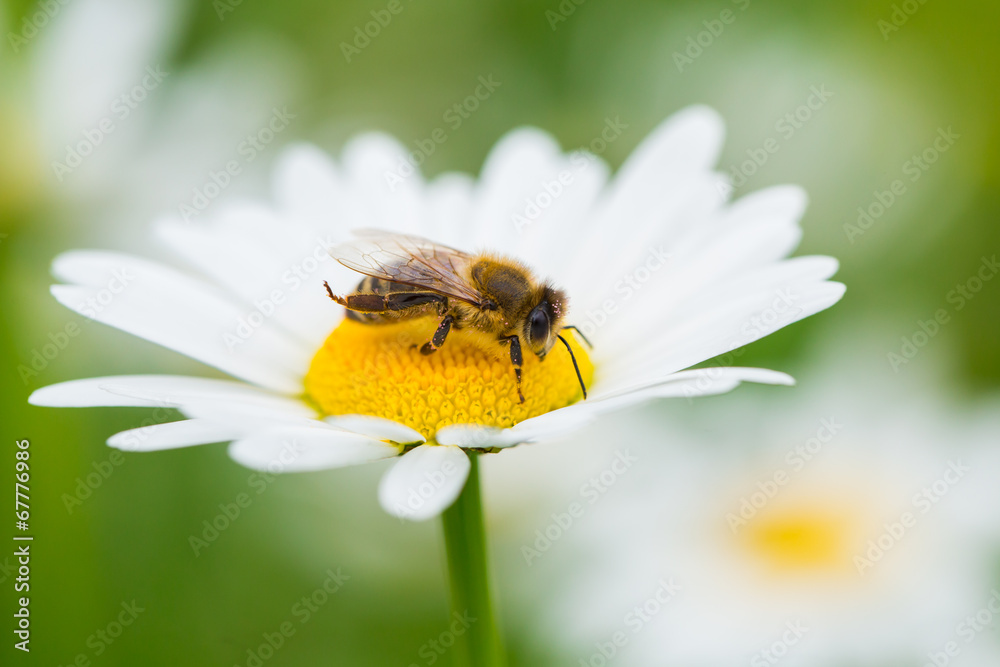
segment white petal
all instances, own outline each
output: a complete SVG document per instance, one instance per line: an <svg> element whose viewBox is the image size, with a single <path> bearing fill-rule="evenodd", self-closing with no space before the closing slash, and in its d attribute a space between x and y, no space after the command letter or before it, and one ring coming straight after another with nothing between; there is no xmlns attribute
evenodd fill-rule
<svg viewBox="0 0 1000 667"><path fill-rule="evenodd" d="M338 415L325 417L324 421L334 427L380 440L387 440L395 443L406 444L426 441L420 433L405 425L388 419L367 415Z"/></svg>
<svg viewBox="0 0 1000 667"><path fill-rule="evenodd" d="M107 440L107 445L125 451L146 452L178 448L211 443L230 441L240 436L243 431L207 420L197 419L190 419L180 421L150 425L117 433Z"/></svg>
<svg viewBox="0 0 1000 667"><path fill-rule="evenodd" d="M274 169L273 184L276 198L282 208L299 218L309 222L318 232L344 221L338 219L342 198L346 196L342 180L335 164L326 153L314 146L306 144L297 144L286 148L280 156Z"/></svg>
<svg viewBox="0 0 1000 667"><path fill-rule="evenodd" d="M251 409L280 412L291 418L315 417L315 411L303 402L238 382L205 378L159 375L125 375L82 379L65 382L38 389L29 397L29 403L40 406L57 407L135 406L181 408L203 401L210 401L246 406Z"/></svg>
<svg viewBox="0 0 1000 667"><path fill-rule="evenodd" d="M350 141L344 148L342 162L348 188L359 208L343 210L342 214L348 228L372 227L407 233L420 234L422 230L424 181L417 168L411 166L406 148L391 136L371 132Z"/></svg>
<svg viewBox="0 0 1000 667"><path fill-rule="evenodd" d="M58 256L52 270L59 277L77 285L52 285L52 294L64 305L86 316L181 353L247 381L288 393L301 392L301 381L312 351L294 342L263 318L259 326L241 336L240 323L249 314L208 284L156 263L117 253L92 251L74 251Z"/></svg>
<svg viewBox="0 0 1000 667"><path fill-rule="evenodd" d="M243 438L230 445L229 454L235 461L249 468L274 473L312 471L360 464L397 456L399 450L395 447L361 435L353 434L331 428L314 428L297 427L276 430Z"/></svg>
<svg viewBox="0 0 1000 667"><path fill-rule="evenodd" d="M416 521L426 520L437 516L454 502L464 487L471 465L467 455L458 447L439 445L420 445L405 454L382 478L379 487L379 500L383 508L391 515Z"/></svg>

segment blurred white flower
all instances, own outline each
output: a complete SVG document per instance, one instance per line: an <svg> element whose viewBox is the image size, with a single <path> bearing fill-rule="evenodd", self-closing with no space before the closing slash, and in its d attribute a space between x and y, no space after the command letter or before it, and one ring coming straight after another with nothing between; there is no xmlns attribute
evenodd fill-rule
<svg viewBox="0 0 1000 667"><path fill-rule="evenodd" d="M562 636L584 664L602 664L602 650L616 653L615 665L718 664L838 666L999 664L1000 587L995 576L1000 534L999 461L996 411L951 411L933 396L914 396L880 384L868 369L865 386L832 370L819 390L800 389L795 396L753 397L742 394L673 416L671 425L649 412L610 427L600 443L572 443L587 462L566 470L567 445L547 452L548 466L530 451L512 453L486 482L500 495L514 483L527 489L555 468L582 487L541 499L537 490L529 502L541 507L532 523L505 514L506 554L535 570L533 604L551 594L540 630ZM615 458L625 453L631 464L612 475ZM664 582L678 589L663 595ZM569 501L579 504L574 516Z"/></svg>
<svg viewBox="0 0 1000 667"><path fill-rule="evenodd" d="M9 172L18 178L0 182L0 206L20 208L42 205L70 210L77 228L99 219L92 235L128 246L136 217L149 217L166 208L176 210L195 199L199 190L212 181L212 173L225 172L227 163L236 159L241 169L231 191L246 191L264 160L253 161L239 148L248 137L256 135L289 100L291 62L283 49L273 43L234 41L200 52L181 64L176 58L186 4L168 0L77 0L45 4L29 12L22 22L9 26L17 45L3 50L1 71L5 82L5 98L0 105L0 133L9 148L0 159L0 173Z"/></svg>
<svg viewBox="0 0 1000 667"><path fill-rule="evenodd" d="M68 308L221 369L241 382L170 376L127 376L81 380L47 387L32 394L31 403L50 406L163 405L178 407L188 420L117 434L108 443L126 449L154 450L231 440L230 456L249 467L273 471L317 470L402 456L383 478L378 497L387 512L412 519L428 519L449 506L463 488L470 465L463 449L492 450L578 431L604 412L664 397L722 394L744 381L789 384L788 375L760 369L732 368L684 369L748 343L832 305L843 295L843 285L828 281L838 264L830 257L785 258L798 243L806 195L797 187L774 187L729 204L718 194L723 177L711 171L722 142L723 123L711 109L693 106L661 124L633 154L610 184L606 165L589 153L564 154L550 137L536 130L518 130L501 139L488 158L479 181L451 173L426 184L411 168L405 148L388 137L369 134L350 143L339 166L312 147L289 151L275 173L276 204L223 207L202 226L173 218L158 225L159 242L178 253L198 276L143 259L108 252L74 251L57 257L52 271L67 284L53 286L52 294ZM416 349L437 327L433 320L377 326L348 321L324 293L324 278L341 294L352 292L360 275L333 262L325 251L359 225L419 235L466 251L484 247L523 260L565 288L572 301L568 323L579 325L593 340L592 359L578 343L572 343L591 392L583 402L573 364L566 353L524 357L524 403L518 404L511 365L469 331L454 331L439 352L423 357Z"/></svg>

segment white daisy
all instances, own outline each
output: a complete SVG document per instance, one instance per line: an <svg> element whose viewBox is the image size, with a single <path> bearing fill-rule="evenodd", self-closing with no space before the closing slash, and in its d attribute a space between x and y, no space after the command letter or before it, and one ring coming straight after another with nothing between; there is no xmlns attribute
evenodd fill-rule
<svg viewBox="0 0 1000 667"><path fill-rule="evenodd" d="M506 135L490 153L478 181L456 173L424 181L399 143L377 133L351 141L337 165L314 147L295 147L281 157L274 176L274 203L219 205L216 216L194 226L171 218L156 224L157 240L185 260L185 270L130 255L80 249L57 257L52 271L64 283L51 287L56 300L80 313L186 355L233 376L236 380L144 375L84 379L42 388L31 396L32 404L59 407L168 405L178 408L186 420L116 434L110 446L147 451L230 440L233 459L252 468L286 471L318 470L402 456L383 478L378 495L386 512L417 520L437 515L458 497L471 466L463 447L482 451L539 441L582 428L602 412L663 397L720 394L744 381L790 384L787 374L759 369L718 367L685 370L833 305L843 295L843 285L828 281L838 263L828 256L785 259L798 243L806 196L798 187L774 187L727 204L724 177L712 171L722 142L723 123L711 109L693 106L665 121L640 145L612 180L603 161L584 152L564 154L547 134L528 128ZM572 342L590 394L584 401L569 356L558 349L541 362L529 352L524 356L524 404L518 403L510 363L459 330L433 355L422 357L414 347L430 338L437 324L430 319L397 325L366 325L344 319L344 310L326 298L323 279L341 294L352 291L361 277L332 261L325 251L361 226L423 236L464 251L490 249L519 259L566 290L571 302L569 319L590 337L592 351Z"/></svg>
<svg viewBox="0 0 1000 667"><path fill-rule="evenodd" d="M533 476L557 469L571 480L587 480L623 449L637 461L591 506L584 497L571 496L585 508L568 529L557 531L552 512L566 514L566 496L536 504L548 508L531 526L521 521L517 560L536 569L533 581L551 581L551 598L534 591L531 599L555 600L534 626L569 639L568 647L586 662L621 631L616 660L629 665L689 664L823 666L998 664L1000 649L994 634L1000 599L994 574L998 542L996 407L981 411L949 411L931 399L876 385L866 372L867 392L858 393L856 372L844 381L829 383L818 392L799 392L792 401L741 396L712 409L726 418L708 427L700 409L665 426L662 419L638 418L598 446L586 447L588 473L568 471L565 465L532 460ZM680 589L668 601L636 613L658 590L664 581ZM503 464L506 478L524 477L525 461L512 458ZM538 543L552 523L548 542Z"/></svg>

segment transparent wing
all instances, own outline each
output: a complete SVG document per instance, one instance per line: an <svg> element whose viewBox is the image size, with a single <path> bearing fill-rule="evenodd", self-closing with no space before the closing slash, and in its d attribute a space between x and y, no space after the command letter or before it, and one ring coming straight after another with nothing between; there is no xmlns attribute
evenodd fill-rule
<svg viewBox="0 0 1000 667"><path fill-rule="evenodd" d="M329 254L342 265L362 274L389 281L422 288L477 305L483 302L483 296L463 277L472 255L418 236L399 234L373 229L354 230L357 238L328 249Z"/></svg>

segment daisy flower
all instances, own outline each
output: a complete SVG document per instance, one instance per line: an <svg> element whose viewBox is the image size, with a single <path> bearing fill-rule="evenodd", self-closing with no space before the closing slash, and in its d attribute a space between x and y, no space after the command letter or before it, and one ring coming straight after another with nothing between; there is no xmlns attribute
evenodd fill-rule
<svg viewBox="0 0 1000 667"><path fill-rule="evenodd" d="M44 387L30 396L31 404L50 407L165 406L176 408L186 419L116 434L107 441L114 448L149 451L228 441L231 458L251 468L285 472L319 470L398 457L381 481L378 498L387 512L418 521L436 516L452 504L464 487L472 466L467 451L488 452L576 432L604 412L664 397L705 395L728 391L743 381L790 385L788 375L768 370L720 366L685 371L832 305L843 295L843 285L829 281L837 261L820 256L785 259L798 243L806 197L799 187L773 187L728 203L725 177L713 171L722 142L723 124L711 109L692 106L664 122L645 139L612 179L603 161L586 152L563 153L549 136L535 129L514 130L491 150L478 180L452 173L425 182L402 144L376 133L352 140L337 163L312 146L296 146L281 156L273 177L273 201L221 204L194 223L168 218L158 221L151 247L172 251L182 265L100 250L74 250L55 258L53 295L63 306L214 367L234 379L149 375L89 378ZM360 226L416 235L465 251L487 250L520 260L569 294L568 320L587 336L592 347L567 334L588 391L585 401L569 354L559 346L543 360L525 350L521 404L506 350L468 330L453 331L440 351L426 357L419 352L438 324L431 318L378 326L351 321L325 294L324 279L339 294L351 293L362 276L333 261L327 252Z"/></svg>
<svg viewBox="0 0 1000 667"><path fill-rule="evenodd" d="M563 637L585 664L599 664L601 645L625 665L735 664L796 666L998 664L1000 649L993 632L1000 604L994 569L999 543L996 481L1000 465L994 446L998 427L995 410L953 412L931 397L883 390L867 371L869 392L858 395L856 372L847 380L826 381L817 392L799 392L792 401L738 396L712 409L727 418L709 427L699 408L666 424L648 414L618 428L617 445L609 449L609 438L584 449L588 470L566 470L564 451L549 452L552 462L534 460L533 475L555 470L572 480L588 479L623 449L637 461L592 505L576 496L585 510L550 546L538 540L555 521L550 512L566 513L566 500L535 503L549 510L530 527L521 518L517 561L540 569L533 579L552 582L551 597L533 590L530 600L552 600L537 627ZM505 473L490 484L523 476L524 462L512 457L501 466ZM672 590L657 598L664 581Z"/></svg>

